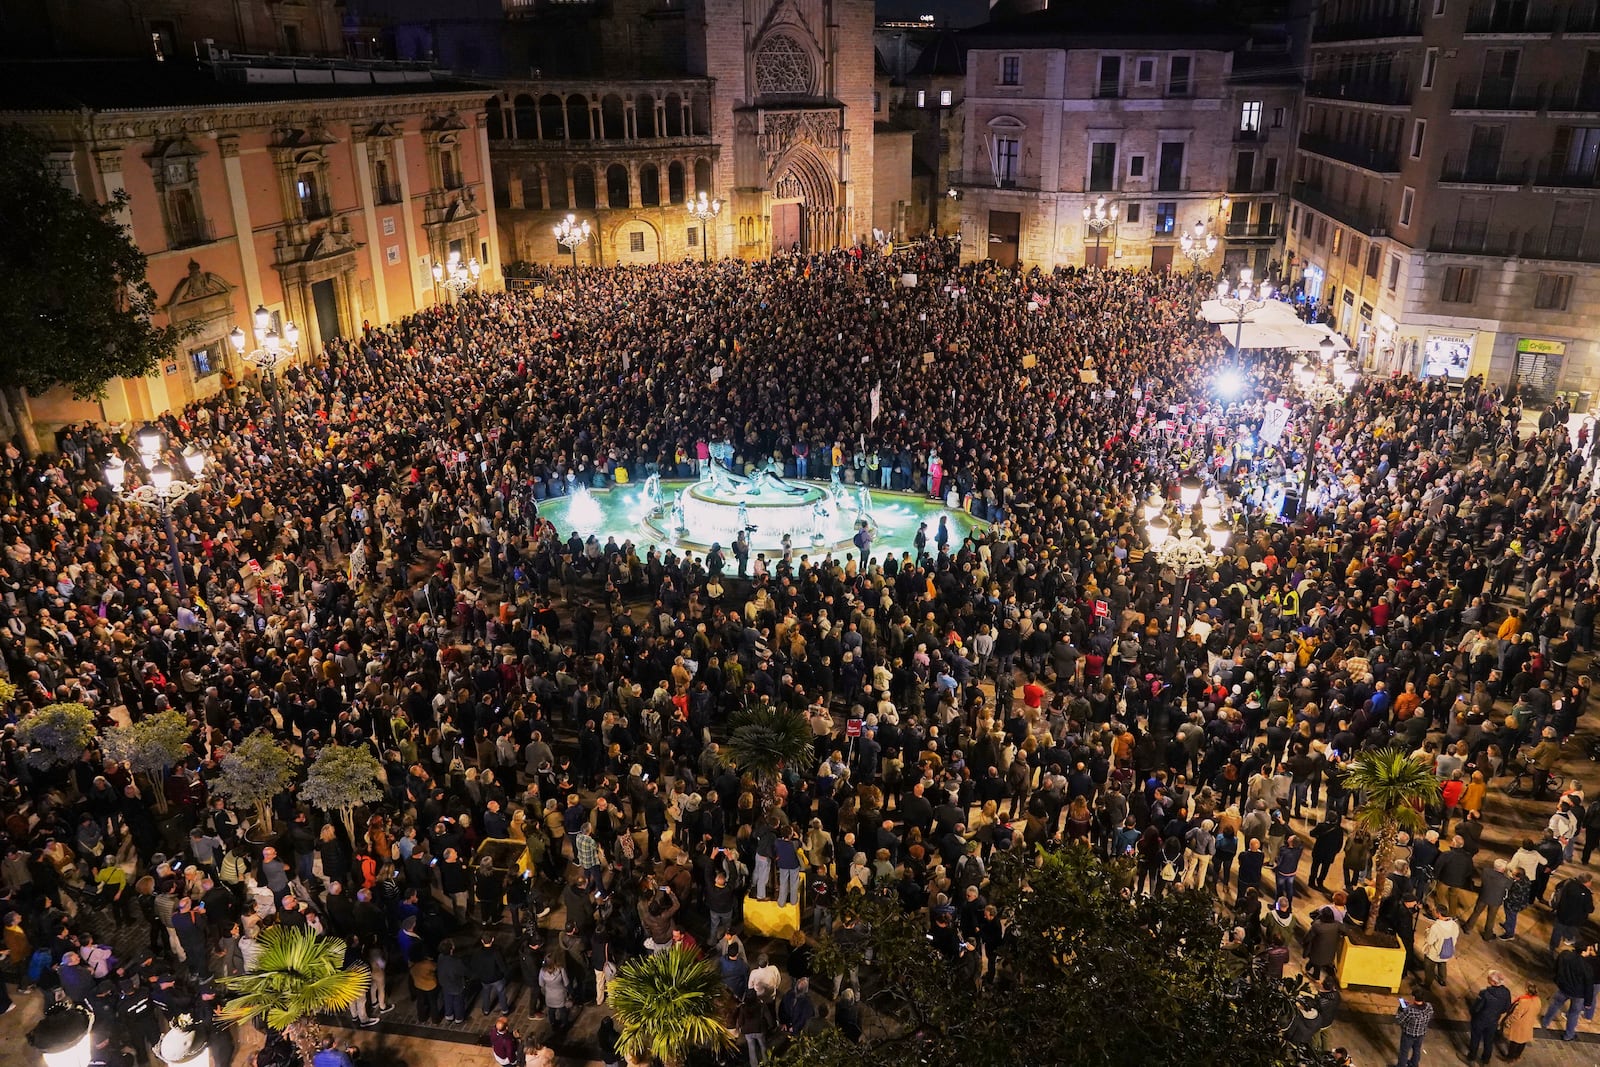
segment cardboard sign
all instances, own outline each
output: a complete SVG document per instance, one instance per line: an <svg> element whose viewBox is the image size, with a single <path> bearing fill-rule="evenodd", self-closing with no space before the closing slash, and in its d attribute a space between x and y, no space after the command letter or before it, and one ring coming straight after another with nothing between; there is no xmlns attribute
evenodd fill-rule
<svg viewBox="0 0 1600 1067"><path fill-rule="evenodd" d="M1037 362L1037 358L1035 354L1030 353L1023 355L1021 364L1024 369L1028 369L1034 367Z"/></svg>
<svg viewBox="0 0 1600 1067"><path fill-rule="evenodd" d="M863 720L859 718L851 718L847 720L846 733L848 738L856 738L860 737L862 732Z"/></svg>
<svg viewBox="0 0 1600 1067"><path fill-rule="evenodd" d="M1093 618L1104 618L1109 616L1109 606L1107 601L1098 599L1094 602L1093 609Z"/></svg>

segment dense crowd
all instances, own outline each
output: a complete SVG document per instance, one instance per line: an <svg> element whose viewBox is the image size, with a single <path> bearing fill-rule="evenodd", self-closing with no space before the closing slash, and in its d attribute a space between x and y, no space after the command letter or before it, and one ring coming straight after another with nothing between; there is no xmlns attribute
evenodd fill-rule
<svg viewBox="0 0 1600 1067"><path fill-rule="evenodd" d="M7 726L1 892L8 981L107 1009L101 1055L139 1058L176 1014L211 1015L221 979L251 966L264 928L287 923L341 935L376 977L355 1021L378 1026L398 995L426 1022L525 1011L558 1040L626 957L688 942L718 959L751 1064L783 1036L826 1025L861 1034L860 973L811 986L811 948L741 941L747 896L800 902L810 931L865 938L834 905L851 888L890 896L927 916L937 945L979 982L1006 975L1005 920L983 897L992 851L1072 840L1132 862L1139 891L1212 893L1241 954L1280 974L1295 948L1312 976L1327 976L1343 936L1375 912L1424 982L1445 981L1453 946L1470 932L1515 939L1522 909L1551 903L1553 967L1529 991L1496 976L1474 1006L1474 1039L1500 1030L1518 1054L1542 1005L1567 1006L1567 1035L1594 1006L1588 877L1566 877L1600 838L1600 809L1558 776L1592 689L1572 666L1592 649L1597 606L1589 444L1552 419L1530 436L1497 388L1393 378L1363 380L1318 420L1290 387L1282 354L1233 355L1199 318L1191 276L1118 271L1024 275L956 263L953 249L933 243L890 256L852 254L551 274L540 289L468 298L340 342L263 393L242 389L161 419L169 457L200 446L210 469L172 517L183 573L174 575L161 522L117 497L100 473L114 453L141 470L130 438L105 427L70 428L49 458L5 452L0 652L16 692L11 719L58 700L88 704L104 727L174 708L192 721L188 758L158 784L135 777L93 747L65 768L34 767ZM624 478L688 476L708 455L956 499L991 526L968 540L865 561L844 550L763 560L752 572L673 546L588 540L539 518L543 500ZM310 756L328 745L371 746L387 768L386 797L364 810L355 834L287 789L271 803L282 828L269 845L208 788L227 752L259 730ZM1343 767L1360 748L1393 744L1424 754L1447 784L1426 832L1404 842L1382 900L1372 898L1372 837L1354 827ZM1141 504L1198 474L1243 505L1228 552L1183 583L1144 549ZM815 765L788 768L770 812L756 782L720 757L728 717L762 703L804 712L815 736ZM1539 815L1485 803L1530 762ZM1250 438L1270 397L1295 410L1278 448ZM1331 981L1295 1025L1305 1041L1331 1021L1339 999ZM535 875L514 878L481 843L525 841ZM1314 448L1317 507L1281 506ZM1482 836L1494 818L1525 847L1502 856ZM514 1026L498 1023L489 1038L497 1062L511 1062ZM1401 1019L1406 1035L1427 1033L1427 993ZM1222 370L1244 376L1243 398L1213 388ZM602 1059L618 1062L610 1020L598 1030Z"/></svg>

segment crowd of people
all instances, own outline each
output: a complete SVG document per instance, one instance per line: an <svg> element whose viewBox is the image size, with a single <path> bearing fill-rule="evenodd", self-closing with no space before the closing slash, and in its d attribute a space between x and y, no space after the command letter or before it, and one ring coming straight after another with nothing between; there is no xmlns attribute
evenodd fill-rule
<svg viewBox="0 0 1600 1067"><path fill-rule="evenodd" d="M909 250L548 274L539 289L469 297L330 346L263 392L243 388L161 418L168 456L201 447L210 467L165 528L104 483L108 458L140 468L130 436L108 426L71 427L45 458L5 450L0 656L16 692L6 715L1 886L7 982L96 1006L103 1062L140 1061L178 1013L208 1019L274 924L338 934L375 977L352 1022L377 1027L400 999L425 1023L500 1015L486 1038L497 1063L515 1062L519 1012L557 1044L628 957L688 943L717 959L751 1066L787 1036L825 1025L861 1037L863 973L812 977L812 937L869 938L839 901L861 889L926 914L936 944L977 983L1006 977L1005 917L983 896L992 852L1074 841L1132 864L1138 892L1211 894L1230 941L1271 975L1294 959L1325 988L1290 1028L1307 1043L1335 1017L1338 944L1368 919L1401 938L1418 991L1401 1009L1402 1053L1413 1064L1443 988L1471 1004L1474 1061L1488 1063L1499 1038L1511 1060L1564 1008L1567 1038L1597 1003L1586 865L1600 835L1600 804L1562 774L1592 696L1587 661L1600 594L1593 572L1592 448L1553 420L1525 433L1519 405L1485 384L1367 378L1316 419L1275 353L1235 354L1199 318L1195 278L1168 272L1004 272L932 242ZM735 464L955 498L988 525L967 540L861 560L848 546L739 564L682 545L598 543L540 518L542 501L627 478L688 476L714 450ZM328 745L370 746L386 766L386 791L356 829L282 791L270 844L210 789L221 759L257 730L310 757ZM131 774L92 745L73 764L40 768L17 739L15 720L63 700L92 707L102 729L172 708L190 719L189 755L160 783ZM1405 839L1376 899L1373 837L1354 825L1345 767L1360 749L1390 745L1420 754L1446 784L1424 832ZM1141 505L1198 475L1242 505L1228 550L1192 575L1173 575L1145 548ZM763 704L806 715L816 761L788 768L772 799L720 749L730 715ZM1508 953L1523 911L1550 908L1549 958L1518 979L1458 975L1448 963L1469 933ZM807 925L788 945L743 936L749 896L801 905ZM1315 450L1317 495L1285 509L1266 481L1289 482ZM1250 439L1272 398L1294 411L1278 446ZM516 878L481 843L524 841L533 871ZM596 1033L602 1060L620 1062L609 1016ZM1242 398L1212 387L1224 369L1245 378ZM1515 777L1533 798L1503 799Z"/></svg>

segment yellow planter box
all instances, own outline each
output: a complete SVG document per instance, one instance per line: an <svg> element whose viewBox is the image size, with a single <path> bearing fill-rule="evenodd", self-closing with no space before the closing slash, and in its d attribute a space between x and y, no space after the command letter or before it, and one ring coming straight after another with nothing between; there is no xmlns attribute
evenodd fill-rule
<svg viewBox="0 0 1600 1067"><path fill-rule="evenodd" d="M744 899L744 923L746 932L777 939L788 940L801 926L802 918L799 903L780 906L773 900L761 901L751 896ZM801 892L805 891L802 877Z"/></svg>
<svg viewBox="0 0 1600 1067"><path fill-rule="evenodd" d="M1403 980L1406 955L1404 947L1395 935L1375 933L1354 933L1342 943L1336 963L1336 976L1341 987L1360 986L1386 989L1398 994Z"/></svg>

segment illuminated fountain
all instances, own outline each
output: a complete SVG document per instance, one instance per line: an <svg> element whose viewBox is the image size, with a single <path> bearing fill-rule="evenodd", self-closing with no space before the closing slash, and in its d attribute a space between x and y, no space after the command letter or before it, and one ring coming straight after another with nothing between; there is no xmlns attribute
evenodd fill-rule
<svg viewBox="0 0 1600 1067"><path fill-rule="evenodd" d="M770 467L742 477L714 460L704 477L671 495L664 494L658 476L649 477L641 488L642 522L665 541L704 549L715 543L728 549L743 530L753 551L780 551L787 536L791 546L798 549L849 544L863 522L875 530L871 493L864 486L852 492L836 481L827 486L786 479Z"/></svg>

